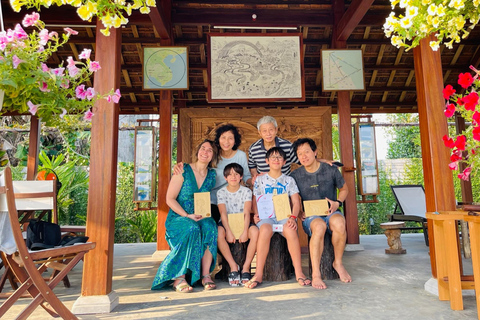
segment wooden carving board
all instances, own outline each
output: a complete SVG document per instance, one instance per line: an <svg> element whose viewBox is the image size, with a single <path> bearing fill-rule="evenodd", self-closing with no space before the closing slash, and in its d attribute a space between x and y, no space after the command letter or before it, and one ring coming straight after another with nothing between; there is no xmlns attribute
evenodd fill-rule
<svg viewBox="0 0 480 320"><path fill-rule="evenodd" d="M196 215L201 215L204 217L211 217L210 195L210 192L197 192L199 193L194 193L194 211Z"/></svg>
<svg viewBox="0 0 480 320"><path fill-rule="evenodd" d="M234 235L236 239L240 239L239 238L243 232L244 228L244 224L245 218L243 211L242 213L238 213L230 214L227 215L228 219L228 223L230 227L230 229Z"/></svg>
<svg viewBox="0 0 480 320"><path fill-rule="evenodd" d="M291 214L291 210L289 197L287 193L283 193L285 194L277 195L273 196L273 201L275 212L276 220L279 221L288 218Z"/></svg>
<svg viewBox="0 0 480 320"><path fill-rule="evenodd" d="M320 216L324 216L328 215L328 211L329 209L328 204L328 200L322 199L324 200L315 200L303 201L305 214L306 217L317 215Z"/></svg>

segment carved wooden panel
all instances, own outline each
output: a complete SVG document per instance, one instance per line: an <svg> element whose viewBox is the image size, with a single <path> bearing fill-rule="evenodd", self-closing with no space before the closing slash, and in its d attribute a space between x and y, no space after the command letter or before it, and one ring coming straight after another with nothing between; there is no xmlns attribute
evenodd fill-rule
<svg viewBox="0 0 480 320"><path fill-rule="evenodd" d="M222 109L196 108L180 109L180 119L179 124L182 135L182 161L187 162L192 162L192 152L195 148L203 139L208 138L213 140L215 136L215 131L219 126L230 123L237 127L242 136L242 143L239 148L248 154L248 149L252 143L260 138L256 125L258 121L262 116L269 115L274 117L278 124L278 136L293 142L299 138L307 137L311 138L316 142L318 150L318 156L321 158L332 159L331 115L331 111L330 107L311 107L307 108L296 108L287 110L258 108L254 109Z"/></svg>

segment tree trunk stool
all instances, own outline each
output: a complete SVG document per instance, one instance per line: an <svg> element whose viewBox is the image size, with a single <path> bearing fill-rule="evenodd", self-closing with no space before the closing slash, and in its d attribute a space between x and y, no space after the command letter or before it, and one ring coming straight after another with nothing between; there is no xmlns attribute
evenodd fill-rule
<svg viewBox="0 0 480 320"><path fill-rule="evenodd" d="M274 231L270 244L270 249L265 263L263 279L265 281L285 281L289 280L290 276L294 270L291 258L288 249L286 239L280 234Z"/></svg>
<svg viewBox="0 0 480 320"><path fill-rule="evenodd" d="M235 261L239 266L239 272L241 273L244 264L246 259L247 249L249 243L249 239L246 243L239 243L238 240L233 244L229 244L230 249L233 257ZM218 253L222 260L220 264L222 268L216 275L215 278L223 280L228 282L228 275L230 272L230 267L227 261L223 257L219 250Z"/></svg>
<svg viewBox="0 0 480 320"><path fill-rule="evenodd" d="M339 278L339 275L333 267L334 258L334 250L332 242L332 237L331 233L327 231L324 237L324 247L320 263L320 272L323 280L334 280ZM312 277L312 267L311 258L309 252L309 273ZM308 248L310 248L310 243L311 237L308 237Z"/></svg>
<svg viewBox="0 0 480 320"><path fill-rule="evenodd" d="M386 254L406 254L406 249L402 249L401 236L401 228L406 226L404 222L387 222L382 224L381 222L380 227L385 230L385 236L386 234L388 244L390 248L384 250Z"/></svg>

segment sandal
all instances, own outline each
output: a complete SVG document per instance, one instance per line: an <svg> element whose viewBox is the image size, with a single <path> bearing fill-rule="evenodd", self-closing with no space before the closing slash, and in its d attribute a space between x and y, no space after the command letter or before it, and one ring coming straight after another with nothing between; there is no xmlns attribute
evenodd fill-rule
<svg viewBox="0 0 480 320"><path fill-rule="evenodd" d="M251 273L249 272L244 272L242 273L241 274L241 285L246 285L244 284L248 283L251 278Z"/></svg>
<svg viewBox="0 0 480 320"><path fill-rule="evenodd" d="M173 290L177 292L184 293L191 293L193 289L187 282L185 278L181 277L177 278L172 279L175 280L180 280L176 286L174 284L173 286Z"/></svg>
<svg viewBox="0 0 480 320"><path fill-rule="evenodd" d="M301 277L297 279L297 283L298 282L300 286L311 286L312 284L311 280L308 278L301 278ZM302 281L302 283L299 282Z"/></svg>
<svg viewBox="0 0 480 320"><path fill-rule="evenodd" d="M202 285L204 286L204 290L211 290L216 289L216 285L212 280L210 275L209 274L207 275L202 276ZM210 281L205 281L204 283L204 279L210 279Z"/></svg>
<svg viewBox="0 0 480 320"><path fill-rule="evenodd" d="M259 287L263 282L260 282L256 280L251 279L246 283L244 284L245 288L252 289Z"/></svg>
<svg viewBox="0 0 480 320"><path fill-rule="evenodd" d="M228 276L229 285L232 286L240 286L240 273L237 271L233 271L229 273ZM234 282L237 281L236 283Z"/></svg>

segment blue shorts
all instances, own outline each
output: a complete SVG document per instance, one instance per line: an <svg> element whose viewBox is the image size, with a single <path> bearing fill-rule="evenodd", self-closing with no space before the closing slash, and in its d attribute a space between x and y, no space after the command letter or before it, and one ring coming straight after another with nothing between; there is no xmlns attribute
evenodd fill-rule
<svg viewBox="0 0 480 320"><path fill-rule="evenodd" d="M342 212L337 210L333 214L326 216L313 216L307 217L303 222L302 220L302 225L305 232L310 238L312 234L312 232L310 226L313 220L317 218L319 218L323 220L326 224L327 228L327 232L331 233L331 231L329 225L329 221L332 216L338 214L343 216Z"/></svg>

